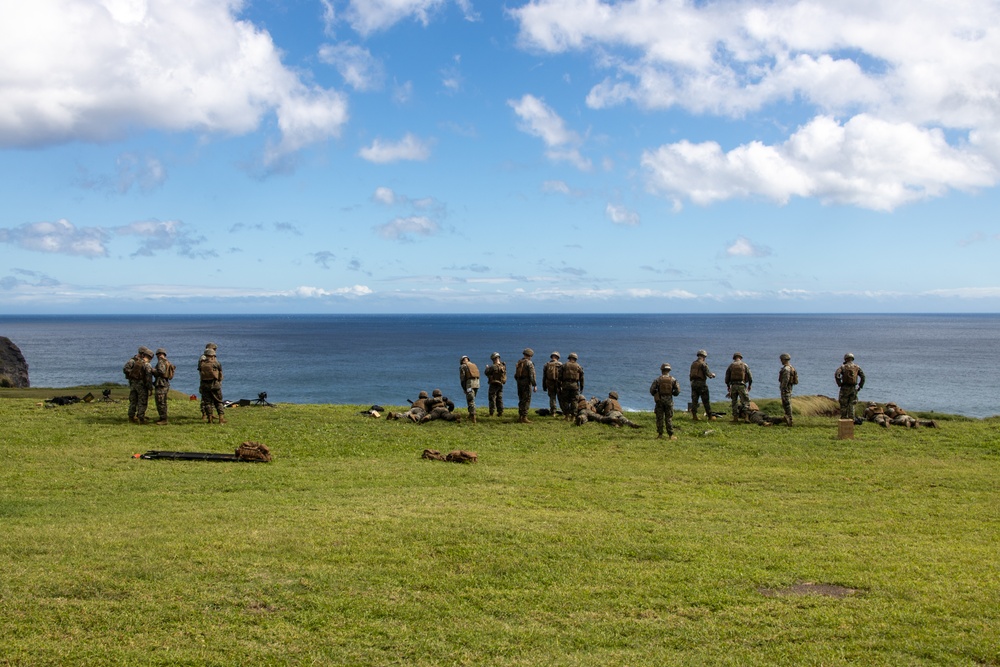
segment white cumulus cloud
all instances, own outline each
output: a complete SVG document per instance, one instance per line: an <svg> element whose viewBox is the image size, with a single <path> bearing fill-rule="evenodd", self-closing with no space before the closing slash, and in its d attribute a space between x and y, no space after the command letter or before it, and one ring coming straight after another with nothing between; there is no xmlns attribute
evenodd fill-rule
<svg viewBox="0 0 1000 667"><path fill-rule="evenodd" d="M401 160L422 161L427 159L430 155L430 148L428 144L412 134L408 133L398 142L392 142L375 139L371 146L360 149L359 154L363 159L371 162L381 164L396 162Z"/></svg>
<svg viewBox="0 0 1000 667"><path fill-rule="evenodd" d="M269 152L270 158L337 135L347 119L347 100L337 91L306 85L297 73L281 64L281 55L268 33L239 18L241 0L34 0L21 3L6 3L0 11L0 122L0 146L34 147L73 141L103 141L119 137L132 130L194 131L241 135L257 130L268 113L276 116L281 135Z"/></svg>
<svg viewBox="0 0 1000 667"><path fill-rule="evenodd" d="M519 127L523 131L542 140L547 147L546 156L553 161L566 161L585 171L591 169L591 162L580 154L579 147L583 142L580 135L566 127L564 120L549 106L541 99L526 93L519 100L508 100L508 104L514 111L520 120Z"/></svg>
<svg viewBox="0 0 1000 667"><path fill-rule="evenodd" d="M629 226L638 226L640 222L640 217L638 213L623 206L609 203L606 207L606 215L614 224Z"/></svg>
<svg viewBox="0 0 1000 667"><path fill-rule="evenodd" d="M410 216L397 218L383 225L375 227L377 233L384 238L394 240L411 240L415 236L431 236L437 233L440 229L439 225L433 220L424 216Z"/></svg>
<svg viewBox="0 0 1000 667"><path fill-rule="evenodd" d="M779 110L799 116L798 129L782 143L751 142L733 147L681 141L648 151L643 160L657 189L678 201L681 197L703 204L734 197L761 196L781 203L796 195L884 211L950 191L996 186L1000 177L1000 6L994 0L885 2L807 0L707 2L676 0L534 0L509 12L518 22L520 44L534 51L592 54L595 67L601 70L585 101L594 110L629 103L648 110L682 109L694 114L736 117Z"/></svg>

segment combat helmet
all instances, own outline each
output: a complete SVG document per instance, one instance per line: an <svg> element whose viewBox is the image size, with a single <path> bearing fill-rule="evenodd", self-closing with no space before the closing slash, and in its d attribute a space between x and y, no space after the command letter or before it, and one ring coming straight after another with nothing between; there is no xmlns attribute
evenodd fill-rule
<svg viewBox="0 0 1000 667"><path fill-rule="evenodd" d="M420 391L418 397L419 398L428 398L428 393L425 391Z"/></svg>
<svg viewBox="0 0 1000 667"><path fill-rule="evenodd" d="M213 342L210 342L206 343L206 349L210 348L214 350L217 350L217 344Z"/></svg>
<svg viewBox="0 0 1000 667"><path fill-rule="evenodd" d="M703 357L707 358L708 355L706 350L702 349L701 349L697 351L696 356L699 357Z"/></svg>
<svg viewBox="0 0 1000 667"><path fill-rule="evenodd" d="M853 353L848 353L844 355L844 362L853 361L855 357L854 357Z"/></svg>
<svg viewBox="0 0 1000 667"><path fill-rule="evenodd" d="M617 400L619 398L619 394L615 391L611 391L610 393L609 391L609 398Z"/></svg>
<svg viewBox="0 0 1000 667"><path fill-rule="evenodd" d="M529 347L530 348L525 348L522 353L524 356L529 357L533 357L534 353L533 349Z"/></svg>
<svg viewBox="0 0 1000 667"><path fill-rule="evenodd" d="M574 352L572 352L568 355L568 359L571 360L576 360L578 359L578 355Z"/></svg>
<svg viewBox="0 0 1000 667"><path fill-rule="evenodd" d="M791 358L789 354L785 353L782 353L779 358L781 361L785 362L790 361Z"/></svg>
<svg viewBox="0 0 1000 667"><path fill-rule="evenodd" d="M672 369L669 363L663 363L660 368L661 372L668 372Z"/></svg>
<svg viewBox="0 0 1000 667"><path fill-rule="evenodd" d="M204 356L209 357L216 357L216 353L214 349L208 348L203 352Z"/></svg>
<svg viewBox="0 0 1000 667"><path fill-rule="evenodd" d="M733 354L733 358L734 360L738 358L742 360L743 356L740 352L736 352Z"/></svg>
<svg viewBox="0 0 1000 667"><path fill-rule="evenodd" d="M442 395L442 391L439 389L434 389L432 392L432 396L437 397L443 396Z"/></svg>
<svg viewBox="0 0 1000 667"><path fill-rule="evenodd" d="M500 356L499 352L495 352L490 355L491 360L500 358Z"/></svg>
<svg viewBox="0 0 1000 667"><path fill-rule="evenodd" d="M559 353L558 351L554 351L550 354L550 358L560 359L561 358Z"/></svg>
<svg viewBox="0 0 1000 667"><path fill-rule="evenodd" d="M464 355L460 357L460 364L465 361L470 359L469 358L467 355L466 355Z"/></svg>
<svg viewBox="0 0 1000 667"><path fill-rule="evenodd" d="M148 347L144 346L140 346L138 349L138 354L142 356L146 356L152 358L154 355L152 351Z"/></svg>
<svg viewBox="0 0 1000 667"><path fill-rule="evenodd" d="M158 348L155 354L157 355L162 354L165 356L167 355L167 351L163 348Z"/></svg>

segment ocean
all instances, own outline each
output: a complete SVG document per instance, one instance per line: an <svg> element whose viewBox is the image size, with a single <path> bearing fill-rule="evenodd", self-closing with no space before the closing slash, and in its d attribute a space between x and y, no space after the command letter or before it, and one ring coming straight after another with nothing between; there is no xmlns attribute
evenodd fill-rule
<svg viewBox="0 0 1000 667"><path fill-rule="evenodd" d="M512 370L524 347L534 348L537 372L555 349L565 358L575 351L585 371L585 394L603 397L616 389L626 410L652 410L648 387L666 360L682 385L681 407L689 400L687 372L698 348L709 350L708 365L719 377L708 382L713 401L724 400L723 374L735 351L740 351L755 376L751 398L778 397L779 354L788 351L801 379L795 394L838 395L833 375L847 351L854 353L867 378L860 400L895 401L908 410L934 411L982 417L1000 414L1000 315L680 315L469 315L19 316L0 316L0 334L16 342L28 362L32 387L56 387L124 381L121 368L140 345L166 348L177 369L172 387L186 393L198 393L197 360L208 341L216 342L225 377L223 393L227 400L254 399L263 391L271 402L404 405L421 391L437 388L464 406L458 382L459 357L467 354L482 370L495 350L508 364L507 405L517 405ZM532 407L548 406L540 387Z"/></svg>

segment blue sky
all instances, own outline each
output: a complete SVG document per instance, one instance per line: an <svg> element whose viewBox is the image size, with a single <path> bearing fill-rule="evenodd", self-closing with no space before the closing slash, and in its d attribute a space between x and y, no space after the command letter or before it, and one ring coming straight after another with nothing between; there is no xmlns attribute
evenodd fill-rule
<svg viewBox="0 0 1000 667"><path fill-rule="evenodd" d="M823 1L541 0L500 3L471 0L35 0L0 3L0 311L8 313L903 312L996 312L1000 306L1000 224L1000 5L994 0Z"/></svg>

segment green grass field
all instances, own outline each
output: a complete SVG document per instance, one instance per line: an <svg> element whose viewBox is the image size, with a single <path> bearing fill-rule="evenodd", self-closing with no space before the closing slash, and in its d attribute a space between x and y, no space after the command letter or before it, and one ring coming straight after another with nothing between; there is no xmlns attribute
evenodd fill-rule
<svg viewBox="0 0 1000 667"><path fill-rule="evenodd" d="M678 415L679 441L656 440L652 413L631 414L644 428L574 427L558 419L533 417L533 424L516 425L516 411L472 425L435 422L423 426L360 416L361 406L291 405L231 409L224 426L201 423L196 401L172 400L169 426L126 424L126 403L95 403L47 408L41 398L75 390L0 390L0 665L1000 665L1000 420L943 419L939 430L859 426L855 440L836 440L836 418L800 416L790 428L700 422ZM268 464L140 460L131 455L153 449L231 452L245 439L265 442L276 458ZM475 450L480 463L463 465L420 459L424 448ZM760 406L775 415L774 401Z"/></svg>

